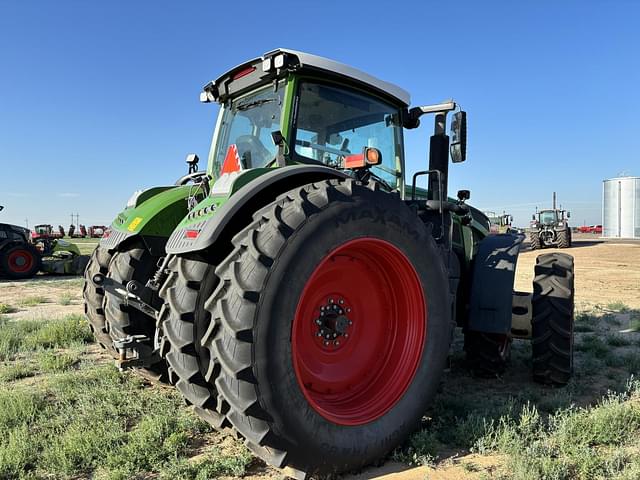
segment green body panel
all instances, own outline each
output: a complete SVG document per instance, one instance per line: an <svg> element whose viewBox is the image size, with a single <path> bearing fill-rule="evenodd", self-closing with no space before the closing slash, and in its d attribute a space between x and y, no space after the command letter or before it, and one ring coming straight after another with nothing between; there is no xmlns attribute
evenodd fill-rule
<svg viewBox="0 0 640 480"><path fill-rule="evenodd" d="M192 184L183 186L159 187L150 189L142 193L133 208L126 208L120 212L111 225L111 229L130 234L141 234L162 237L168 237L187 212L187 199L193 192Z"/></svg>

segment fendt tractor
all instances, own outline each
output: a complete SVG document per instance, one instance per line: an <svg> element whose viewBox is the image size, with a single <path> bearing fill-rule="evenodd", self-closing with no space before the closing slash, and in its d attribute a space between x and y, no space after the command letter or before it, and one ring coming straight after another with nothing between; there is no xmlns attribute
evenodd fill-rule
<svg viewBox="0 0 640 480"><path fill-rule="evenodd" d="M556 208L556 194L554 191L553 196L553 208L538 211L532 216L531 229L529 235L531 249L538 249L551 247L564 248L572 247L572 233L568 223L571 213L565 210Z"/></svg>
<svg viewBox="0 0 640 480"><path fill-rule="evenodd" d="M469 190L458 191L456 199L448 197L448 158L460 163L466 158L466 115L454 101L412 108L407 91L345 65L310 54L279 49L237 66L203 88L201 101L220 105L206 171L198 171L198 156L187 156L188 173L174 184L136 192L105 233L85 272L84 307L98 341L116 357L117 364L173 383L201 417L220 429L231 426L257 456L297 477L354 471L383 458L417 428L437 389L447 361L454 327L462 327L469 364L479 373L495 376L506 367L512 337L533 337L533 374L536 381L564 385L572 373L573 258L556 252L538 257L533 294L513 294L513 281L522 235L489 235L488 217L467 204ZM415 129L426 114L435 115L435 128L430 140L429 166L405 183L404 129ZM446 133L447 115L452 114L452 139Z"/></svg>

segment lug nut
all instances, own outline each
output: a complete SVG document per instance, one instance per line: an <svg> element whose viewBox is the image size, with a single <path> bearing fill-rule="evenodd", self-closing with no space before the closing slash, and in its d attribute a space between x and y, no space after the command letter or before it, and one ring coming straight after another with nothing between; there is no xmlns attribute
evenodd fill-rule
<svg viewBox="0 0 640 480"><path fill-rule="evenodd" d="M337 346L341 345L339 344L341 343L337 340L333 343Z"/></svg>
<svg viewBox="0 0 640 480"><path fill-rule="evenodd" d="M319 319L316 319L316 324L321 325L322 323L323 322Z"/></svg>
<svg viewBox="0 0 640 480"><path fill-rule="evenodd" d="M334 302L332 298L330 298L329 297L328 302L332 304Z"/></svg>
<svg viewBox="0 0 640 480"><path fill-rule="evenodd" d="M342 299L340 299L339 302L340 304L344 304L344 300Z"/></svg>
<svg viewBox="0 0 640 480"><path fill-rule="evenodd" d="M328 346L329 344L328 340L327 342L326 340L324 343L325 346Z"/></svg>
<svg viewBox="0 0 640 480"><path fill-rule="evenodd" d="M352 325L352 321L350 319L348 323L350 325Z"/></svg>
<svg viewBox="0 0 640 480"><path fill-rule="evenodd" d="M347 313L349 313L351 312L351 308L347 308L346 312L347 310Z"/></svg>

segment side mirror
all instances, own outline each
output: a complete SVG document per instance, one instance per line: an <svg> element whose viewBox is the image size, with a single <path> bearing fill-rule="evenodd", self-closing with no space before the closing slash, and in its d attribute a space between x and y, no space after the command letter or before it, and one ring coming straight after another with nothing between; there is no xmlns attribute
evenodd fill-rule
<svg viewBox="0 0 640 480"><path fill-rule="evenodd" d="M570 212L568 210L567 214L567 218L570 218L571 216Z"/></svg>
<svg viewBox="0 0 640 480"><path fill-rule="evenodd" d="M457 193L457 197L459 201L463 202L469 199L470 199L470 191L468 190L459 190Z"/></svg>
<svg viewBox="0 0 640 480"><path fill-rule="evenodd" d="M187 165L188 163L189 169L189 174L194 173L197 171L199 159L198 155L194 153L192 153L187 155L186 160Z"/></svg>
<svg viewBox="0 0 640 480"><path fill-rule="evenodd" d="M466 161L467 137L467 130L466 111L459 111L453 115L451 127L451 138L450 153L453 163L458 163Z"/></svg>
<svg viewBox="0 0 640 480"><path fill-rule="evenodd" d="M532 220L534 220L535 222L536 218L535 214L533 215L532 216Z"/></svg>

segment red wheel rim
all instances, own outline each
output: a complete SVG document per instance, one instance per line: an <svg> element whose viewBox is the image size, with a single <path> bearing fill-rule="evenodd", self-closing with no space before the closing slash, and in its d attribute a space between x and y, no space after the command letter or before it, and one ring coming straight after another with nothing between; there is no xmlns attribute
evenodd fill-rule
<svg viewBox="0 0 640 480"><path fill-rule="evenodd" d="M17 249L8 254L8 263L9 267L13 272L18 273L22 273L27 272L33 267L35 260L32 254L28 250L24 249Z"/></svg>
<svg viewBox="0 0 640 480"><path fill-rule="evenodd" d="M418 275L406 256L395 246L383 240L366 237L349 241L330 252L315 269L304 288L296 310L292 331L292 357L296 376L302 391L310 405L323 417L339 425L362 425L380 418L394 406L408 389L419 365L424 349L427 320L424 294Z"/></svg>

